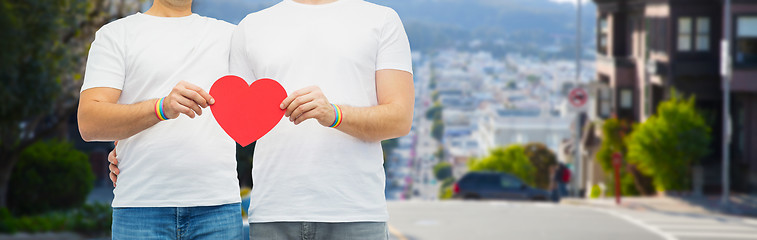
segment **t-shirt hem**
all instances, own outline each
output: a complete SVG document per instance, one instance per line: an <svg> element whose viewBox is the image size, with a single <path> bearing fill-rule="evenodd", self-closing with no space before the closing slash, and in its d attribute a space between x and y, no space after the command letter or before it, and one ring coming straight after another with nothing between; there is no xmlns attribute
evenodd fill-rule
<svg viewBox="0 0 757 240"><path fill-rule="evenodd" d="M388 216L353 216L329 217L317 216L293 217L289 216L283 217L278 217L274 216L270 217L255 217L253 220L254 214L248 218L248 223L257 223L280 222L326 222L330 223L351 222L388 222Z"/></svg>
<svg viewBox="0 0 757 240"><path fill-rule="evenodd" d="M100 87L117 89L122 91L123 89L115 84L111 85L101 84L97 85L83 85L80 91L80 93L86 90L94 88L100 88Z"/></svg>
<svg viewBox="0 0 757 240"><path fill-rule="evenodd" d="M121 202L113 201L112 206L113 208L132 207L187 207L210 206L216 206L234 203L241 203L241 197L237 198L210 199L204 200L182 201L139 201Z"/></svg>
<svg viewBox="0 0 757 240"><path fill-rule="evenodd" d="M376 68L376 71L381 70L397 70L409 72L410 74L414 74L413 73L412 69L404 68L405 67L392 66L389 65L385 66L380 66Z"/></svg>

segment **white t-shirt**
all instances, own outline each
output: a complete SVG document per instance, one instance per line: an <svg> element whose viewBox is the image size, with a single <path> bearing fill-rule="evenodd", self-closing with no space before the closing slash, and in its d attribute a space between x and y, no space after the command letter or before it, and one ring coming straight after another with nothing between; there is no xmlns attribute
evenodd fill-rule
<svg viewBox="0 0 757 240"><path fill-rule="evenodd" d="M231 37L235 25L194 14L186 17L168 18L136 13L103 26L97 33L89 53L82 90L97 87L108 87L122 90L118 104L130 104L167 96L175 85L182 80L196 85L208 91L214 81L228 73L228 61ZM235 143L216 123L209 108L205 108L202 115L192 119L182 114L179 118L161 122L129 138L119 141L117 148L120 172L112 207L176 207L209 206L240 202L235 155Z"/></svg>
<svg viewBox="0 0 757 240"><path fill-rule="evenodd" d="M377 70L394 69L412 72L410 46L399 16L392 9L359 0L342 0L322 5L308 5L286 0L276 5L249 15L239 24L232 40L231 73L242 77L249 82L262 78L269 78L279 81L288 93L312 85L318 85L331 103L358 107L377 106L375 74ZM307 221L326 222L388 221L384 191L385 178L381 145L377 142L365 142L335 129L322 126L315 120L308 120L296 126L283 117L276 127L256 143L252 173L254 186L251 193L250 222Z"/></svg>

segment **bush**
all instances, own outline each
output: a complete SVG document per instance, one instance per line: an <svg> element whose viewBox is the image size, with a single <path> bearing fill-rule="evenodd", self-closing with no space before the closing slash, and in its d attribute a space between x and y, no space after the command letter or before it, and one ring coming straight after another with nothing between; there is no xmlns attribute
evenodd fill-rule
<svg viewBox="0 0 757 240"><path fill-rule="evenodd" d="M453 196L453 191L451 185L450 187L442 188L440 190L440 195L439 199L443 199L441 200L447 199L451 199Z"/></svg>
<svg viewBox="0 0 757 240"><path fill-rule="evenodd" d="M614 195L614 190L615 186L614 181L613 154L617 152L627 157L627 147L623 140L625 135L630 134L630 124L626 121L615 118L606 119L602 124L602 141L601 146L596 155L596 160L600 165L606 174L610 177L608 187L611 191L607 192ZM621 179L621 193L626 196L648 195L653 193L654 191L650 177L637 170L636 164L629 164L628 159L624 159L619 171Z"/></svg>
<svg viewBox="0 0 757 240"><path fill-rule="evenodd" d="M652 176L655 187L659 190L686 190L690 188L691 166L709 153L710 139L711 130L701 113L695 108L695 97L685 98L673 90L670 99L661 103L658 107L657 112L645 122L634 126L633 131L626 140L628 147L628 159L630 163L637 165L638 169L645 174Z"/></svg>
<svg viewBox="0 0 757 240"><path fill-rule="evenodd" d="M480 159L474 159L469 162L469 169L472 171L492 171L509 173L521 179L524 183L533 186L535 182L535 176L536 170L526 155L524 147L520 145L514 144L505 148L501 147L491 150L489 155Z"/></svg>
<svg viewBox="0 0 757 240"><path fill-rule="evenodd" d="M88 204L76 209L65 211L56 211L38 215L14 218L6 208L0 208L0 233L28 232L29 233L70 231L79 233L83 235L92 236L106 235L110 232L112 220L112 210L109 204Z"/></svg>
<svg viewBox="0 0 757 240"><path fill-rule="evenodd" d="M443 180L441 185L440 187L439 198L442 199L451 199L453 195L452 187L455 183L455 179L451 177L450 177Z"/></svg>
<svg viewBox="0 0 757 240"><path fill-rule="evenodd" d="M591 188L590 194L590 198L592 199L596 199L600 197L601 193L601 189L598 184L594 184Z"/></svg>
<svg viewBox="0 0 757 240"><path fill-rule="evenodd" d="M74 208L82 205L85 201L94 184L94 178L87 155L73 148L71 143L52 140L34 143L22 152L11 176L8 200L9 211L16 215L36 214L50 211ZM32 223L25 220L21 223Z"/></svg>

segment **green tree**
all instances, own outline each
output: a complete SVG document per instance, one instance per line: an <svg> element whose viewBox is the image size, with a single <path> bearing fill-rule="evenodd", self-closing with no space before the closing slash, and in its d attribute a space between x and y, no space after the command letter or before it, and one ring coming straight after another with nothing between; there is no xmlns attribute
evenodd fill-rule
<svg viewBox="0 0 757 240"><path fill-rule="evenodd" d="M452 165L448 162L440 162L433 167L434 175L437 180L442 181L448 178L452 178L453 174L452 169Z"/></svg>
<svg viewBox="0 0 757 240"><path fill-rule="evenodd" d="M86 53L97 29L106 23L136 9L139 5L139 1L93 0L74 0L58 1L36 0L7 0L0 3L0 57L0 102L4 102L0 107L0 207L7 206L8 183L14 166L22 150L38 140L53 135L63 126L74 111L77 104Z"/></svg>
<svg viewBox="0 0 757 240"><path fill-rule="evenodd" d="M437 150L434 154L434 155L439 161L443 161L446 157L446 152L444 147L440 145L441 146L438 146Z"/></svg>
<svg viewBox="0 0 757 240"><path fill-rule="evenodd" d="M630 124L626 121L615 118L606 119L602 124L602 143L596 155L596 159L600 164L604 171L609 176L608 181L608 190L614 194L614 172L612 160L613 154L617 152L623 156L627 156L627 148L623 139L630 131ZM623 163L619 171L621 180L621 190L623 195L650 195L654 193L654 189L652 185L652 181L650 177L639 171L635 164L631 163L626 160Z"/></svg>
<svg viewBox="0 0 757 240"><path fill-rule="evenodd" d="M432 125L432 132L431 130L432 137L436 139L437 141L442 142L444 134L444 124L442 120L435 120Z"/></svg>
<svg viewBox="0 0 757 240"><path fill-rule="evenodd" d="M514 144L507 147L502 147L496 148L490 151L489 155L479 159L472 159L469 163L469 169L472 171L492 171L508 173L518 177L526 183L533 186L535 181L536 168L531 163L525 152L525 148L520 145Z"/></svg>
<svg viewBox="0 0 757 240"><path fill-rule="evenodd" d="M626 140L628 147L628 161L635 164L644 173L652 176L655 187L659 190L684 190L690 188L691 165L709 153L710 135L711 130L701 113L695 108L695 96L686 98L675 91L671 91L671 98L659 104L657 113L643 123L634 125L633 131Z"/></svg>
<svg viewBox="0 0 757 240"><path fill-rule="evenodd" d="M557 157L545 144L541 143L529 143L524 146L524 151L529 160L536 170L535 181L535 186L539 188L546 189L549 187L550 179L549 167L557 164Z"/></svg>
<svg viewBox="0 0 757 240"><path fill-rule="evenodd" d="M540 82L541 78L539 76L535 75L528 75L526 78L529 83L534 84L538 84Z"/></svg>
<svg viewBox="0 0 757 240"><path fill-rule="evenodd" d="M430 120L436 121L437 120L442 120L443 112L443 107L439 101L435 102L433 106L426 111L426 118Z"/></svg>

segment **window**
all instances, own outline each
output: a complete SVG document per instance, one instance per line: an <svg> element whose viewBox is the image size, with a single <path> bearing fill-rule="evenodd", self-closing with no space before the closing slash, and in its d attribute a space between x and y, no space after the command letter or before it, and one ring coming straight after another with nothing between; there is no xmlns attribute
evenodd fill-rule
<svg viewBox="0 0 757 240"><path fill-rule="evenodd" d="M506 176L501 176L501 186L506 189L518 189L523 185L519 180Z"/></svg>
<svg viewBox="0 0 757 240"><path fill-rule="evenodd" d="M633 91L630 89L622 89L620 92L620 108L624 109L628 109L632 108L633 104Z"/></svg>
<svg viewBox="0 0 757 240"><path fill-rule="evenodd" d="M668 20L665 18L648 18L646 21L646 26L647 32L646 36L647 47L650 51L663 53L667 52L668 49L666 40L668 39L668 31L667 24Z"/></svg>
<svg viewBox="0 0 757 240"><path fill-rule="evenodd" d="M698 17L696 23L696 51L709 51L710 43L709 34L710 36L710 19L707 17Z"/></svg>
<svg viewBox="0 0 757 240"><path fill-rule="evenodd" d="M597 102L598 106L598 113L599 117L606 118L610 117L612 109L612 105L611 107L612 101L611 90L608 85L603 85L597 89L599 98Z"/></svg>
<svg viewBox="0 0 757 240"><path fill-rule="evenodd" d="M608 52L608 46L609 48L608 41L609 29L607 17L601 17L600 21L598 22L599 26L598 37L598 47L597 51L602 54L607 54Z"/></svg>
<svg viewBox="0 0 757 240"><path fill-rule="evenodd" d="M736 65L745 66L757 66L757 16L750 16L748 17L738 17L737 24L736 48L735 61Z"/></svg>
<svg viewBox="0 0 757 240"><path fill-rule="evenodd" d="M678 19L678 25L677 50L680 52L688 52L694 50L701 52L705 52L710 50L710 17L682 17Z"/></svg>
<svg viewBox="0 0 757 240"><path fill-rule="evenodd" d="M678 19L678 51L684 52L685 51L689 51L693 48L691 47L692 25L692 19L688 17L683 17Z"/></svg>

